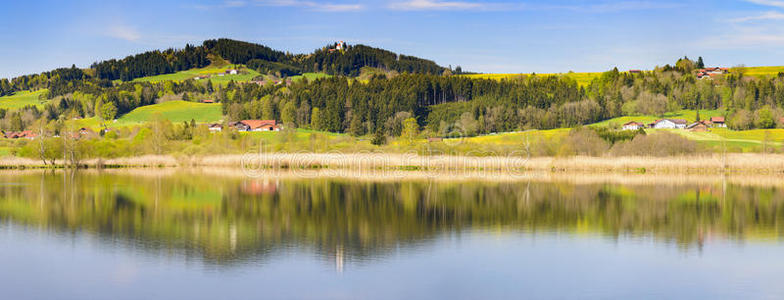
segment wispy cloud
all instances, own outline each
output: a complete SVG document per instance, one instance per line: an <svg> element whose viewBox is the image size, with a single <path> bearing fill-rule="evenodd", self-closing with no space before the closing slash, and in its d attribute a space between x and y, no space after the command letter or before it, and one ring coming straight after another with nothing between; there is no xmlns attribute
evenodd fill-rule
<svg viewBox="0 0 784 300"><path fill-rule="evenodd" d="M665 2L639 1L606 2L594 4L559 5L549 4L531 4L508 2L479 2L457 1L422 0L413 0L404 2L394 2L388 5L388 8L395 10L420 11L439 10L490 11L537 10L567 10L586 13L610 13L624 11L662 9L668 9L682 6L682 4Z"/></svg>
<svg viewBox="0 0 784 300"><path fill-rule="evenodd" d="M236 8L248 6L248 2L241 0L228 0L219 3L213 4L198 4L190 6L186 4L186 7L191 7L202 10L206 10L222 8Z"/></svg>
<svg viewBox="0 0 784 300"><path fill-rule="evenodd" d="M784 20L784 13L782 13L774 11L770 11L759 15L743 17L730 20L732 21L730 22L736 23L740 23L753 21L768 20Z"/></svg>
<svg viewBox="0 0 784 300"><path fill-rule="evenodd" d="M497 7L498 3L481 3L457 1L448 1L426 0L411 0L413 1L391 3L388 8L396 10L484 10L493 7Z"/></svg>
<svg viewBox="0 0 784 300"><path fill-rule="evenodd" d="M608 13L624 11L646 10L663 9L669 9L684 6L679 3L642 1L626 1L622 2L611 2L597 4L572 6L568 7L574 10L597 13Z"/></svg>
<svg viewBox="0 0 784 300"><path fill-rule="evenodd" d="M246 5L247 3L244 1L225 1L224 4L225 7L242 7Z"/></svg>
<svg viewBox="0 0 784 300"><path fill-rule="evenodd" d="M766 6L770 6L775 7L784 8L784 1L776 0L745 0L748 2L760 5Z"/></svg>
<svg viewBox="0 0 784 300"><path fill-rule="evenodd" d="M347 12L360 11L364 9L364 6L360 4L329 3L309 1L288 0L261 0L256 2L256 4L262 6L266 6L297 7L316 11L335 12Z"/></svg>
<svg viewBox="0 0 784 300"><path fill-rule="evenodd" d="M116 25L114 26L108 27L107 32L106 30L105 35L110 37L124 40L134 42L140 39L142 35L134 28L129 26L121 25Z"/></svg>

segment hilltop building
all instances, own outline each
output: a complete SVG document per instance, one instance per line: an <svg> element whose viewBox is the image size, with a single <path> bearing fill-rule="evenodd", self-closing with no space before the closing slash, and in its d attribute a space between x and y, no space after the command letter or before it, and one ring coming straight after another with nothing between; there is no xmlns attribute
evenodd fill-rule
<svg viewBox="0 0 784 300"><path fill-rule="evenodd" d="M711 79L716 76L725 74L729 73L729 68L711 67L712 68L707 68L699 69L696 75L697 79Z"/></svg>

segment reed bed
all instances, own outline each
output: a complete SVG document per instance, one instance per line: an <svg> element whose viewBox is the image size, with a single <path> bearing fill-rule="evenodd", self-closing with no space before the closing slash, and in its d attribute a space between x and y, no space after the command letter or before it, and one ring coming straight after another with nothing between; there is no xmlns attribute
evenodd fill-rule
<svg viewBox="0 0 784 300"><path fill-rule="evenodd" d="M707 185L726 184L753 187L784 187L784 183L778 175L766 174L669 174L665 176L658 174L595 173L571 172L529 171L517 174L495 171L458 173L447 171L364 170L339 169L269 169L257 174L248 174L235 167L187 167L183 168L158 168L154 169L136 168L110 169L93 169L81 170L80 173L91 174L107 174L148 178L179 176L186 174L224 178L265 181L327 179L346 180L358 182L396 182L419 181L462 183L486 182L491 183L515 183L524 184L530 182L585 184L617 184L629 186L655 185L660 186ZM0 176L12 176L50 172L36 169L26 169L24 170L8 170L0 172Z"/></svg>
<svg viewBox="0 0 784 300"><path fill-rule="evenodd" d="M220 167L241 168L245 173L262 172L271 169L316 169L391 170L443 172L453 174L487 171L506 172L512 175L533 171L543 171L553 173L579 172L590 173L713 174L734 173L757 174L784 174L784 155L776 154L750 154L704 155L669 157L590 157L584 156L562 157L537 157L533 158L492 156L486 157L458 156L423 156L415 154L358 153L271 153L267 154L224 155L196 157L155 156L153 155L112 159L94 159L82 161L79 166L91 168L129 168L208 167ZM12 157L0 158L0 168L38 168L53 167L36 160ZM57 161L59 168L62 162Z"/></svg>

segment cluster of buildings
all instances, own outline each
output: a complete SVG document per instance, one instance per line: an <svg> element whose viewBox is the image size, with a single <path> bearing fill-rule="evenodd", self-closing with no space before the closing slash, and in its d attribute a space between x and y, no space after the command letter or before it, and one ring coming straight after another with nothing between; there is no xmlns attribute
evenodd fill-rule
<svg viewBox="0 0 784 300"><path fill-rule="evenodd" d="M4 138L11 139L17 139L22 138L31 139L35 138L38 135L29 130L24 130L26 131L21 131L15 132L11 131L7 132L0 132L2 137Z"/></svg>
<svg viewBox="0 0 784 300"><path fill-rule="evenodd" d="M260 85L262 86L267 84L268 82L273 84L276 85L284 84L284 82L287 86L292 84L293 81L289 78L285 78L287 79L280 79L272 80L274 79L266 80L256 80L250 81L250 83Z"/></svg>
<svg viewBox="0 0 784 300"><path fill-rule="evenodd" d="M709 131L709 128L718 127L726 127L725 121L725 117L719 116L712 117L708 120L703 120L691 123L683 119L660 119L648 124L644 124L639 122L633 121L623 124L622 130L637 130L645 128L658 129L684 129L692 131Z"/></svg>
<svg viewBox="0 0 784 300"><path fill-rule="evenodd" d="M22 131L14 131L0 132L0 138L13 139L19 139L23 138L28 139L33 139L39 136L38 134L30 130L26 130ZM88 136L95 136L98 134L88 128L81 128L77 131L72 133L72 137L77 139ZM54 137L59 137L59 135L54 135Z"/></svg>
<svg viewBox="0 0 784 300"><path fill-rule="evenodd" d="M235 69L228 69L224 71L226 72L220 73L218 73L217 76L234 75L235 75L239 74L239 70ZM194 80L198 80L207 79L211 77L213 75L201 75L193 78Z"/></svg>
<svg viewBox="0 0 784 300"><path fill-rule="evenodd" d="M243 121L233 122L229 123L228 126L237 130L238 131L247 131L251 132L258 131L280 131L280 127L275 120L241 120ZM223 130L223 124L219 123L212 123L208 127L211 132L219 132Z"/></svg>
<svg viewBox="0 0 784 300"><path fill-rule="evenodd" d="M696 73L696 78L699 79L713 79L713 77L729 73L729 68L711 67L713 68L707 68L699 69L697 75Z"/></svg>

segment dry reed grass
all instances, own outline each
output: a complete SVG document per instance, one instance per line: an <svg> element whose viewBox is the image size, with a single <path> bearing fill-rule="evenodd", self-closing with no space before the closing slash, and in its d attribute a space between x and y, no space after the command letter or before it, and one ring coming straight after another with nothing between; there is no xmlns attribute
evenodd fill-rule
<svg viewBox="0 0 784 300"><path fill-rule="evenodd" d="M102 160L96 159L82 161L83 165L90 167L222 167L241 168L250 174L271 169L340 169L363 170L425 170L435 172L443 171L451 174L478 171L498 171L510 173L514 175L529 171L544 171L553 173L574 172L600 173L707 174L738 173L751 174L777 174L784 173L784 155L774 154L750 154L704 155L669 157L590 157L584 156L562 157L537 157L528 159L520 157L421 156L414 154L346 153L272 153L270 154L223 155L199 157L145 156ZM13 157L0 158L0 168L31 168L44 167L40 161Z"/></svg>
<svg viewBox="0 0 784 300"><path fill-rule="evenodd" d="M93 174L107 174L151 178L188 175L251 180L276 180L331 179L347 180L359 182L393 182L422 181L467 183L476 182L501 183L519 183L536 182L582 184L617 184L629 186L658 185L663 186L701 185L726 184L754 187L784 187L784 182L777 175L763 174L669 174L665 177L658 174L591 173L577 172L564 172L530 171L518 174L512 174L496 171L459 173L446 171L406 171L374 170L357 170L343 169L339 170L319 169L271 169L251 178L240 169L232 167L198 167L196 168L162 168L150 169L132 168L99 170L95 169L81 170L80 173ZM28 170L9 170L0 172L0 176L13 176L45 172L41 170L26 169Z"/></svg>

